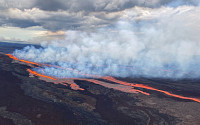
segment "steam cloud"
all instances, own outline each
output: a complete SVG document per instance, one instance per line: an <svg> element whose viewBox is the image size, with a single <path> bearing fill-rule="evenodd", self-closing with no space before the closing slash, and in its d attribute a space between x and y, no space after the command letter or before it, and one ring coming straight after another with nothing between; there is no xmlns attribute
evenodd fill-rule
<svg viewBox="0 0 200 125"><path fill-rule="evenodd" d="M170 7L151 8L135 7L132 9L126 10L118 23L107 26L97 29L94 31L66 31L66 40L57 40L49 42L43 42L40 49L33 46L28 46L21 50L16 50L13 54L18 58L36 62L45 63L56 65L66 68L75 69L76 71L62 69L54 67L44 67L44 70L47 75L59 77L86 77L79 73L84 73L103 76L108 75L118 77L151 77L174 78L187 78L189 77L196 78L200 76L200 51L200 17L199 19L200 10L200 6L184 6L174 7L176 8ZM36 69L35 70L42 73L42 70ZM76 73L78 70L79 74Z"/></svg>

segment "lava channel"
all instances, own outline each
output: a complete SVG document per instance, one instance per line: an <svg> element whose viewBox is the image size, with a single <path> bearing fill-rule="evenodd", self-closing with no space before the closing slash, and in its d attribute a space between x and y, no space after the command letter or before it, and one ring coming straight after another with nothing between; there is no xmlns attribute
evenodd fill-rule
<svg viewBox="0 0 200 125"><path fill-rule="evenodd" d="M135 84L122 81L116 79L112 77L108 76L109 77L103 77L103 79L117 83L121 84L135 87L139 88L143 88L146 89L160 92L170 96L182 99L190 100L195 101L200 103L200 99L196 98L188 97L183 96L174 94L163 90L161 90L151 87L141 84Z"/></svg>

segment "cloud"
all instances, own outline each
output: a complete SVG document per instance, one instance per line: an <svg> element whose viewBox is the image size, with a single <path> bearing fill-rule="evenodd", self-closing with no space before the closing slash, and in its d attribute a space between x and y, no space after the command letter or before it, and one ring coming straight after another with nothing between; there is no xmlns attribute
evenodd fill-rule
<svg viewBox="0 0 200 125"><path fill-rule="evenodd" d="M102 26L113 24L120 20L124 13L125 12L133 10L132 12L138 14L137 12L133 12L136 7L141 7L153 9L159 8L162 6L176 7L180 5L191 5L195 6L199 5L199 0L180 0L178 1L166 0L118 0L67 0L69 1L63 0L47 0L43 1L39 0L0 0L0 25L20 27L23 28L35 26L40 26L48 30L54 31L61 30L77 30L84 29L82 30L94 29L98 27L104 27Z"/></svg>
<svg viewBox="0 0 200 125"><path fill-rule="evenodd" d="M42 44L43 47L38 49L33 47L27 47L22 50L18 50L14 52L14 55L20 58L37 62L55 64L67 68L75 69L83 73L86 73L98 75L108 75L124 77L131 76L136 76L174 78L190 77L197 78L200 76L200 72L196 69L200 68L200 49L199 51L200 43L200 37L198 34L200 31L200 18L197 17L200 12L200 8L197 6L181 6L176 8L168 7L153 8L137 7L131 8L119 13L114 11L112 16L102 16L97 13L92 13L96 17L104 19L113 18L114 13L119 16L121 20L111 25L102 27L104 28L99 28L91 32L81 30L71 31L67 31L65 39L53 41L49 44L45 43ZM68 71L52 67L45 67L44 69L47 74L59 77L83 77Z"/></svg>
<svg viewBox="0 0 200 125"><path fill-rule="evenodd" d="M34 1L36 0L27 0L29 1L25 0L0 0L0 9L7 9L12 8L25 9L29 9L33 7L34 5Z"/></svg>
<svg viewBox="0 0 200 125"><path fill-rule="evenodd" d="M35 38L28 41L34 43L39 43L39 45L42 40L44 42L45 41L60 40L64 40L66 36L66 32L64 31L58 31L54 32L50 31L41 31L37 33Z"/></svg>
<svg viewBox="0 0 200 125"><path fill-rule="evenodd" d="M11 41L16 42L23 41L29 43L31 42L35 44L36 43L38 43L42 41L43 40L52 40L54 36L54 40L56 37L58 40L60 36L61 38L61 34L58 34L57 37L55 32L53 37L53 35L49 33L50 34L46 33L51 31L46 31L46 30L41 28L41 27L36 26L36 27L23 28L15 27L0 27L0 31L1 37L0 37L1 39L0 40L3 41ZM52 36L51 37L51 38L48 37Z"/></svg>
<svg viewBox="0 0 200 125"><path fill-rule="evenodd" d="M198 5L200 1L196 0L149 0L94 0L67 0L69 1L63 0L47 0L43 1L39 0L0 0L0 8L3 9L10 8L27 9L38 8L42 10L51 11L65 10L72 11L87 11L92 12L103 11L118 11L137 6L144 7L149 7L153 8L162 6L171 5L177 6L178 5Z"/></svg>
<svg viewBox="0 0 200 125"><path fill-rule="evenodd" d="M87 29L105 24L113 23L108 21L116 21L117 14L112 15L112 13L107 15L106 13L100 13L103 15L100 17L109 17L107 18L101 18L95 15L100 15L97 13L92 13L86 14L83 12L76 12L60 11L56 12L52 11L44 11L37 8L21 10L16 8L14 9L5 10L3 13L0 13L0 17L2 18L1 22L1 25L14 26L23 28L27 27L36 26L41 26L46 29L54 31L59 30L78 29L83 29L83 28Z"/></svg>

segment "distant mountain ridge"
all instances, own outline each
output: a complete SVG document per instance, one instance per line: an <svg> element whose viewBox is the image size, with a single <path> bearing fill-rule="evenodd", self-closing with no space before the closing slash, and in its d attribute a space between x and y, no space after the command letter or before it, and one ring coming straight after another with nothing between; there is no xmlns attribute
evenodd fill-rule
<svg viewBox="0 0 200 125"><path fill-rule="evenodd" d="M14 43L6 42L0 42L0 52L7 53L11 53L15 50L18 49L22 49L27 46L32 46L30 45L37 47L35 48L40 47L42 47L40 45L30 44L15 43L13 42Z"/></svg>

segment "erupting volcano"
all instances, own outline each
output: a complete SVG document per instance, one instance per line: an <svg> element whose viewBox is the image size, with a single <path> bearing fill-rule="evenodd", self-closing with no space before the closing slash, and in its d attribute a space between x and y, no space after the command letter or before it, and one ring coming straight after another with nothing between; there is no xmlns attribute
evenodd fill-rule
<svg viewBox="0 0 200 125"><path fill-rule="evenodd" d="M43 74L41 74L37 72L30 69L27 69L27 71L31 74L39 77L47 81L51 80L50 81L56 84L60 84L65 85L65 86L70 85L71 89L76 90L85 90L84 88L80 88L74 81L75 80L81 80L86 81L103 86L109 88L110 88L124 92L131 93L141 93L149 96L151 94L137 89L138 88L155 91L166 94L166 95L181 99L183 99L195 101L200 103L200 99L197 98L187 97L175 94L162 90L157 89L152 87L141 84L134 83L130 83L118 80L113 77L109 76L100 76L88 74L81 73L77 70L70 68L63 68L59 66L50 65L46 64L41 64L34 62L27 61L25 60L21 60L14 56L10 54L6 54L6 55L15 60L27 64L33 68L36 66L38 67L36 68L42 68L42 66L50 66L63 69L65 70L69 70L73 72L77 73L84 76L91 77L91 78L53 78L55 77L45 75L45 73L43 70ZM103 82L96 79L102 79L108 81L108 82ZM109 80L110 81L114 83L109 83ZM92 78L97 78L95 79L90 79ZM117 84L112 84L115 83Z"/></svg>
<svg viewBox="0 0 200 125"><path fill-rule="evenodd" d="M200 34L200 1L198 0L45 0L0 0L0 115L0 125L200 125Z"/></svg>

